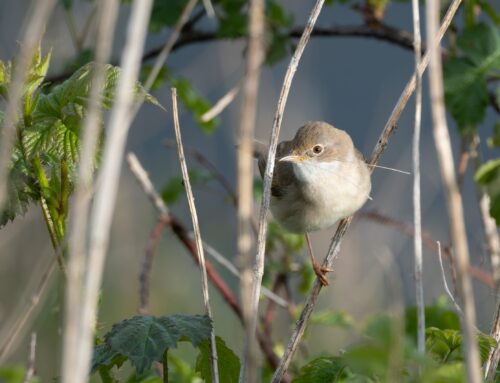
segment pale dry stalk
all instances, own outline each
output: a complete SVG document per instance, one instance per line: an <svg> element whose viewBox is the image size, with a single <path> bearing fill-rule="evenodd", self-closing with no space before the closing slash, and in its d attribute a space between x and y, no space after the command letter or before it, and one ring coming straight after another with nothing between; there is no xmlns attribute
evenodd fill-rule
<svg viewBox="0 0 500 383"><path fill-rule="evenodd" d="M464 353L468 382L473 383L478 383L482 381L479 352L475 336L475 310L474 299L471 282L467 271L469 257L461 195L457 184L451 143L447 125L444 103L444 97L441 56L438 45L433 43L438 32L440 4L438 0L426 0L427 39L430 57L429 76L430 94L433 123L433 134L438 157L440 171L443 181L448 208L449 222L454 251L452 253L455 261L458 293L464 314L462 318L462 331L464 342Z"/></svg>
<svg viewBox="0 0 500 383"><path fill-rule="evenodd" d="M117 191L126 139L131 122L130 110L133 106L135 85L138 77L142 53L152 6L152 0L134 0L127 32L127 37L121 61L122 71L118 81L115 100L110 116L108 134L104 149L101 169L96 185L96 192L90 215L90 237L88 261L84 276L84 288L82 302L79 313L81 326L79 337L78 365L72 365L72 372L64 383L82 383L87 382L93 345L98 298L108 246L113 213L116 202Z"/></svg>
<svg viewBox="0 0 500 383"><path fill-rule="evenodd" d="M64 382L73 372L73 367L78 364L80 345L81 318L79 311L81 304L84 286L83 281L86 266L88 229L88 213L91 201L93 185L93 172L96 147L99 135L102 115L101 100L105 79L105 65L108 61L111 53L114 31L119 5L117 0L102 0L98 5L98 14L95 61L88 100L88 112L82 126L82 142L78 172L78 179L75 192L74 209L72 216L69 237L69 254L65 303L65 311L61 375Z"/></svg>
<svg viewBox="0 0 500 383"><path fill-rule="evenodd" d="M240 383L248 382L252 383L257 382L258 370L258 352L255 335L256 325L258 315L253 311L254 307L252 303L252 273L254 262L252 255L252 226L253 204L253 144L257 110L257 102L261 67L264 56L264 0L251 0L249 11L249 32L246 68L243 84L242 106L240 116L239 143L237 155L238 207L238 230L237 245L240 268L241 268L240 288L245 334L243 353L239 379Z"/></svg>
<svg viewBox="0 0 500 383"><path fill-rule="evenodd" d="M417 316L417 344L418 350L421 354L425 354L425 308L423 286L423 268L421 214L420 164L420 146L422 103L422 75L418 70L421 59L421 41L419 0L412 0L412 8L413 20L416 82L415 93L415 107L414 130L412 148L413 174L413 196L414 228L415 232L414 239L414 265L416 296Z"/></svg>
<svg viewBox="0 0 500 383"><path fill-rule="evenodd" d="M208 288L208 283L203 245L196 209L184 153L178 115L177 100L177 93L176 88L171 88L172 96L172 106L174 126L179 158L184 186L185 188L194 231L197 253L199 260L202 284L202 291L206 314L212 319L212 313L210 303ZM217 354L215 332L215 325L212 321L210 345L211 351L211 370L212 382L218 383L219 379Z"/></svg>

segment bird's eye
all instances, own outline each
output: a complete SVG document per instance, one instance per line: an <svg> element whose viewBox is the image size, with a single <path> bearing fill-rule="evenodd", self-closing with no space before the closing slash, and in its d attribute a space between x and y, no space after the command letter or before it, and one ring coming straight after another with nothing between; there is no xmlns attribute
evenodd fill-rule
<svg viewBox="0 0 500 383"><path fill-rule="evenodd" d="M323 149L324 148L320 145L315 145L312 149L313 153L317 155L322 153Z"/></svg>

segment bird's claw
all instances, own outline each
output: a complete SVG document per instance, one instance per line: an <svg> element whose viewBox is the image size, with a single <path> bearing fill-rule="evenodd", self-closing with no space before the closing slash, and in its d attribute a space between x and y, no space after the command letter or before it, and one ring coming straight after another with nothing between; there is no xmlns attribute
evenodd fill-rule
<svg viewBox="0 0 500 383"><path fill-rule="evenodd" d="M333 272L334 270L333 268L329 268L325 266L321 266L317 264L313 264L313 268L315 273L319 280L323 287L324 286L328 286L329 282L326 276L327 272Z"/></svg>

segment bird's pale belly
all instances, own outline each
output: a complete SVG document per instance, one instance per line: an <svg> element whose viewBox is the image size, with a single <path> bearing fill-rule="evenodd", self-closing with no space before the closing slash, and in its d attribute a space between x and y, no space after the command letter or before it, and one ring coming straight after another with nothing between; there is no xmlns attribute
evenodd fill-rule
<svg viewBox="0 0 500 383"><path fill-rule="evenodd" d="M351 215L361 207L367 199L370 189L370 185L361 188L355 183L338 182L334 177L330 177L321 182L315 182L313 186L302 186L301 191L294 185L287 190L283 197L272 197L271 202L271 211L275 219L287 230L291 232L300 233L310 232L327 228L331 226L341 219Z"/></svg>

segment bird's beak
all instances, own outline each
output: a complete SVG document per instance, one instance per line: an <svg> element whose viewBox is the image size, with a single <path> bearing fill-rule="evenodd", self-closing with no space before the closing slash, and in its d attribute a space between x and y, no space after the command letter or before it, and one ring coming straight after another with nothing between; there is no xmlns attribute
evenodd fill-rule
<svg viewBox="0 0 500 383"><path fill-rule="evenodd" d="M289 155L279 159L279 162L287 162L298 163L302 162L306 160L306 156L302 155Z"/></svg>

